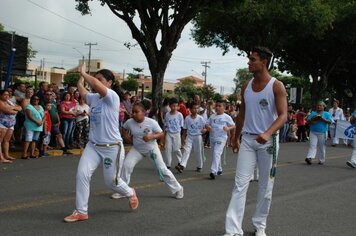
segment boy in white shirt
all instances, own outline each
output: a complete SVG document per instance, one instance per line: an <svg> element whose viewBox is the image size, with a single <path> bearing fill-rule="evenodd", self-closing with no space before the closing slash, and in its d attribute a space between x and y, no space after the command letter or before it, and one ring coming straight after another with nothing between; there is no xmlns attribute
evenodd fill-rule
<svg viewBox="0 0 356 236"><path fill-rule="evenodd" d="M162 145L165 149L165 162L168 169L170 169L172 161L172 153L177 157L179 164L182 160L181 145L181 131L183 126L184 120L183 115L177 110L179 109L178 100L175 98L170 98L169 104L171 111L166 113L164 123L165 133L164 131L165 137L164 142L162 142Z"/></svg>
<svg viewBox="0 0 356 236"><path fill-rule="evenodd" d="M206 121L203 117L197 114L199 109L199 104L193 103L190 109L191 115L187 116L184 122L182 139L183 138L183 146L184 151L183 152L182 161L175 167L178 171L178 172L182 173L186 166L189 159L192 148L193 148L196 161L196 167L197 172L201 172L203 166L202 147L203 149L202 142L202 133L206 132L205 125Z"/></svg>
<svg viewBox="0 0 356 236"><path fill-rule="evenodd" d="M228 135L227 135L229 131L235 128L235 124L231 117L224 113L225 109L225 105L223 101L217 101L215 106L216 114L211 115L207 122L206 127L210 134L210 142L212 147L213 157L210 176L211 179L215 179L215 175L222 175L221 159L221 155L222 155L227 141Z"/></svg>
<svg viewBox="0 0 356 236"><path fill-rule="evenodd" d="M166 166L164 162L158 145L156 140L161 138L164 134L158 123L154 120L145 116L146 110L142 103L135 103L132 108L132 118L124 123L122 133L124 140L128 143L132 143L133 145L126 156L123 166L121 177L126 183L129 183L131 175L136 164L145 157L150 158L154 165L162 181L164 181L168 186L173 195L175 193L175 198L182 199L184 195L182 186L178 182L172 173Z"/></svg>

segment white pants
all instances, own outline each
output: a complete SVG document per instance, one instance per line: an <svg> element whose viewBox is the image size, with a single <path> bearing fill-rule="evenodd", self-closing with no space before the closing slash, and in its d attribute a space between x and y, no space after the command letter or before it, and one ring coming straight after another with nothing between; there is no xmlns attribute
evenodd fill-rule
<svg viewBox="0 0 356 236"><path fill-rule="evenodd" d="M308 151L307 158L315 159L317 152L317 147L318 145L319 153L319 161L323 163L325 162L326 145L326 141L327 135L326 133L315 132L311 131L310 134L310 146Z"/></svg>
<svg viewBox="0 0 356 236"><path fill-rule="evenodd" d="M166 132L165 141L165 162L168 167L171 167L172 159L172 154L173 154L177 157L178 161L178 163L180 163L182 159L181 146L181 137L180 132L176 133L170 133Z"/></svg>
<svg viewBox="0 0 356 236"><path fill-rule="evenodd" d="M163 180L167 185L172 193L175 193L181 189L182 187L178 182L175 177L172 173L166 166L163 160L161 153L157 144L156 144L155 148L152 150L155 155L155 160L154 160L150 157L151 153L142 154L133 147L132 146L130 150L126 156L123 166L121 177L126 183L130 183L130 178L135 166L138 162L142 160L143 156L151 160L155 167L158 172L162 174Z"/></svg>
<svg viewBox="0 0 356 236"><path fill-rule="evenodd" d="M355 165L356 163L356 136L355 134L353 141L353 149L351 159L351 163L352 161Z"/></svg>
<svg viewBox="0 0 356 236"><path fill-rule="evenodd" d="M124 154L124 149L123 145L119 146L101 147L95 146L89 141L86 146L79 162L76 178L76 208L79 212L83 213L87 213L88 209L88 202L90 191L90 185L91 177L94 172L101 163L103 163L103 171L105 184L113 190L126 197L133 196L133 189L131 188L121 179L117 182L117 176L119 167L118 164L118 154L121 160Z"/></svg>
<svg viewBox="0 0 356 236"><path fill-rule="evenodd" d="M185 168L189 159L192 148L193 148L196 162L196 166L197 168L201 168L203 167L202 148L202 136L200 135L193 136L189 135L187 135L187 137L185 141L185 144L183 148L184 151L183 152L182 160L180 164L181 165Z"/></svg>
<svg viewBox="0 0 356 236"><path fill-rule="evenodd" d="M339 138L337 138L335 137L336 131L336 127L334 126L335 127L331 127L329 128L330 134L330 135L332 142L333 145L339 144Z"/></svg>
<svg viewBox="0 0 356 236"><path fill-rule="evenodd" d="M211 140L210 142L211 144L213 156L212 158L211 173L214 173L212 174L216 175L218 171L222 171L221 158L222 154L223 154L226 143L226 140L219 141Z"/></svg>
<svg viewBox="0 0 356 236"><path fill-rule="evenodd" d="M272 136L266 144L261 144L257 143L255 135L244 134L243 136L238 155L234 189L233 190L231 200L227 212L225 226L226 233L237 234L243 235L242 224L244 214L246 199L246 195L252 174L257 163L257 165L259 172L259 185L257 199L256 209L252 219L255 229L266 229L266 222L269 211L272 198L272 193L274 182L274 178L270 178L270 171L272 167L273 157L272 149L273 145L273 141ZM276 137L277 141L276 150L278 154L278 137Z"/></svg>

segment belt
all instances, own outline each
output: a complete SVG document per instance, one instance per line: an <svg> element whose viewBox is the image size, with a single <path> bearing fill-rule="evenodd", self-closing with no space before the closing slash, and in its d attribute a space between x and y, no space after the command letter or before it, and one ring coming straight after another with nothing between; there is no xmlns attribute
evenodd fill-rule
<svg viewBox="0 0 356 236"><path fill-rule="evenodd" d="M259 134L247 132L242 132L242 134L253 135L258 136L256 135L260 135Z"/></svg>
<svg viewBox="0 0 356 236"><path fill-rule="evenodd" d="M117 143L107 144L101 144L91 143L95 146L100 147L107 147L116 146L120 146L121 144L121 142Z"/></svg>

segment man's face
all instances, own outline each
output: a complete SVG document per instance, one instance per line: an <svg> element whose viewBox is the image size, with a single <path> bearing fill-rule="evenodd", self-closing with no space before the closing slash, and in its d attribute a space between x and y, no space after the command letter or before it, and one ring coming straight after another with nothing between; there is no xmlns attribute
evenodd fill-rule
<svg viewBox="0 0 356 236"><path fill-rule="evenodd" d="M261 59L257 52L251 52L251 53L248 58L249 59L248 66L249 72L254 73L262 71L265 66L266 68L266 60L261 60Z"/></svg>
<svg viewBox="0 0 356 236"><path fill-rule="evenodd" d="M26 92L26 85L25 84L21 84L18 86L18 90L22 92Z"/></svg>
<svg viewBox="0 0 356 236"><path fill-rule="evenodd" d="M47 91L48 89L48 83L46 82L42 84L42 89L43 91Z"/></svg>

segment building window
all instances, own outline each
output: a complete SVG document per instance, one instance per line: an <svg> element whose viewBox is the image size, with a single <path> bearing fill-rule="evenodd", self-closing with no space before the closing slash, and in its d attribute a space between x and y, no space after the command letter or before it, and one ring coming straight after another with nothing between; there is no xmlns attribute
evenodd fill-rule
<svg viewBox="0 0 356 236"><path fill-rule="evenodd" d="M149 86L144 87L147 89L149 89Z"/></svg>
<svg viewBox="0 0 356 236"><path fill-rule="evenodd" d="M100 69L100 62L97 62L97 69Z"/></svg>

